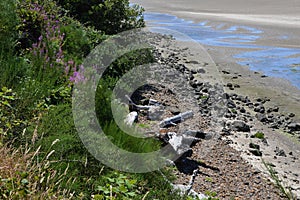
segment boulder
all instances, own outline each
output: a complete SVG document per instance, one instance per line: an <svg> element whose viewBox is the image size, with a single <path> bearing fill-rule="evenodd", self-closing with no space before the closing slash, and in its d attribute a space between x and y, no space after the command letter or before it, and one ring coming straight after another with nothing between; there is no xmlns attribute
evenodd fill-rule
<svg viewBox="0 0 300 200"><path fill-rule="evenodd" d="M231 129L235 131L244 132L250 132L250 126L245 123L245 122L237 120L238 121L233 121L231 124Z"/></svg>

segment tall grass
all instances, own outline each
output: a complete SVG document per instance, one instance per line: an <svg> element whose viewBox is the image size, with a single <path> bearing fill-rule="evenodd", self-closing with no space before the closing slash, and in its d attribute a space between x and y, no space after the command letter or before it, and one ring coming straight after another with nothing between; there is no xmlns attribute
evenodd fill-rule
<svg viewBox="0 0 300 200"><path fill-rule="evenodd" d="M170 196L171 190L170 186L159 173L135 174L123 173L105 167L86 150L76 131L72 117L71 100L72 84L77 81L76 73L83 59L105 36L91 27L85 27L80 23L62 14L62 10L51 0L44 1L40 0L35 1L29 0L20 1L12 0L1 0L0 5L0 71L1 101L0 140L4 139L10 144L0 144L0 199L89 199L93 198L112 199L123 199L127 197L131 199L181 199L175 195ZM97 90L96 99L96 108L104 108L97 111L98 119L106 134L110 136L113 142L121 148L134 152L150 152L159 148L160 143L153 139L137 139L121 131L115 122L111 114L110 99L114 85L121 76L133 67L154 61L150 50L129 53L117 60L106 73L106 77L100 83L102 90ZM8 129L11 134L2 134L1 130L6 133ZM5 93L2 88L9 88ZM83 48L85 52L78 52Z"/></svg>
<svg viewBox="0 0 300 200"><path fill-rule="evenodd" d="M62 172L50 168L50 163L49 159L53 152L50 148L45 156L40 157L40 147L33 151L32 152L28 146L21 146L17 149L7 146L2 146L0 149L1 152L0 157L0 199L57 199L63 197L67 197L70 199L73 195L72 191L59 187L59 185L64 178L64 177L68 172L68 167ZM55 140L52 144L54 145L58 140ZM68 183L72 183L71 179L69 179Z"/></svg>

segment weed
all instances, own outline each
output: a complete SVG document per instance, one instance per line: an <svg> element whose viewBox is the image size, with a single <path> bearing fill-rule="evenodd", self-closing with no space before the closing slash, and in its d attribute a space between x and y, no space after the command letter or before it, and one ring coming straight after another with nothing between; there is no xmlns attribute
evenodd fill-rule
<svg viewBox="0 0 300 200"><path fill-rule="evenodd" d="M264 133L260 132L258 132L251 136L251 138L265 139L263 138L265 138Z"/></svg>
<svg viewBox="0 0 300 200"><path fill-rule="evenodd" d="M262 162L270 174L271 178L274 180L275 184L280 190L284 196L291 200L292 200L296 199L292 193L291 190L286 188L282 183L282 182L278 176L271 163L266 163L262 158Z"/></svg>

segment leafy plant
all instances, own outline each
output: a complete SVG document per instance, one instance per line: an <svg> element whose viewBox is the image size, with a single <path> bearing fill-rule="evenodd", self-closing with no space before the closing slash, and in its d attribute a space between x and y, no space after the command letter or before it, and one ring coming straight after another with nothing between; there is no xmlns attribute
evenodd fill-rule
<svg viewBox="0 0 300 200"><path fill-rule="evenodd" d="M102 199L131 199L137 196L138 194L137 180L135 179L131 179L124 175L119 173L115 172L112 177L105 177L107 183L103 186L97 186L96 189L99 193L95 198L101 199L100 197L104 197Z"/></svg>
<svg viewBox="0 0 300 200"><path fill-rule="evenodd" d="M82 0L56 0L58 3L60 5L67 10L69 14L77 19L82 23L87 24L94 27L98 30L100 30L108 34L114 34L131 29L145 26L142 14L144 10L140 7L136 5L130 6L128 0L109 0L111 1L103 0L92 0L88 1Z"/></svg>
<svg viewBox="0 0 300 200"><path fill-rule="evenodd" d="M260 132L258 132L251 136L251 138L265 139L263 138L265 138L264 133Z"/></svg>
<svg viewBox="0 0 300 200"><path fill-rule="evenodd" d="M218 200L220 199L216 197L217 195L217 193L213 191L206 191L205 194L206 195L209 197L204 200Z"/></svg>
<svg viewBox="0 0 300 200"><path fill-rule="evenodd" d="M16 133L22 132L25 127L27 123L26 120L20 118L14 106L15 102L17 99L16 93L13 92L12 89L8 89L7 87L2 87L0 91L0 108L1 112L0 113L0 145L1 147L3 141L7 141L10 138L18 136Z"/></svg>

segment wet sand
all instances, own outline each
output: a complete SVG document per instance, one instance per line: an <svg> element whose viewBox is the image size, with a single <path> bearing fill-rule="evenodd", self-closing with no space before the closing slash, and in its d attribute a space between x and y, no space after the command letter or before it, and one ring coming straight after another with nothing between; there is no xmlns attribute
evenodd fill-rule
<svg viewBox="0 0 300 200"><path fill-rule="evenodd" d="M195 22L200 22L204 20L209 20L211 24L216 24L225 23L228 25L246 25L253 26L264 29L266 35L259 42L264 45L272 44L273 45L285 47L300 47L300 2L296 0L289 0L285 1L275 0L266 0L262 1L258 0L245 1L237 0L214 0L210 1L198 0L175 0L170 2L155 0L150 1L146 0L131 0L131 3L136 3L141 5L145 8L147 12L156 12L172 14L178 17L194 21ZM284 35L288 36L288 40L279 38L280 35Z"/></svg>

